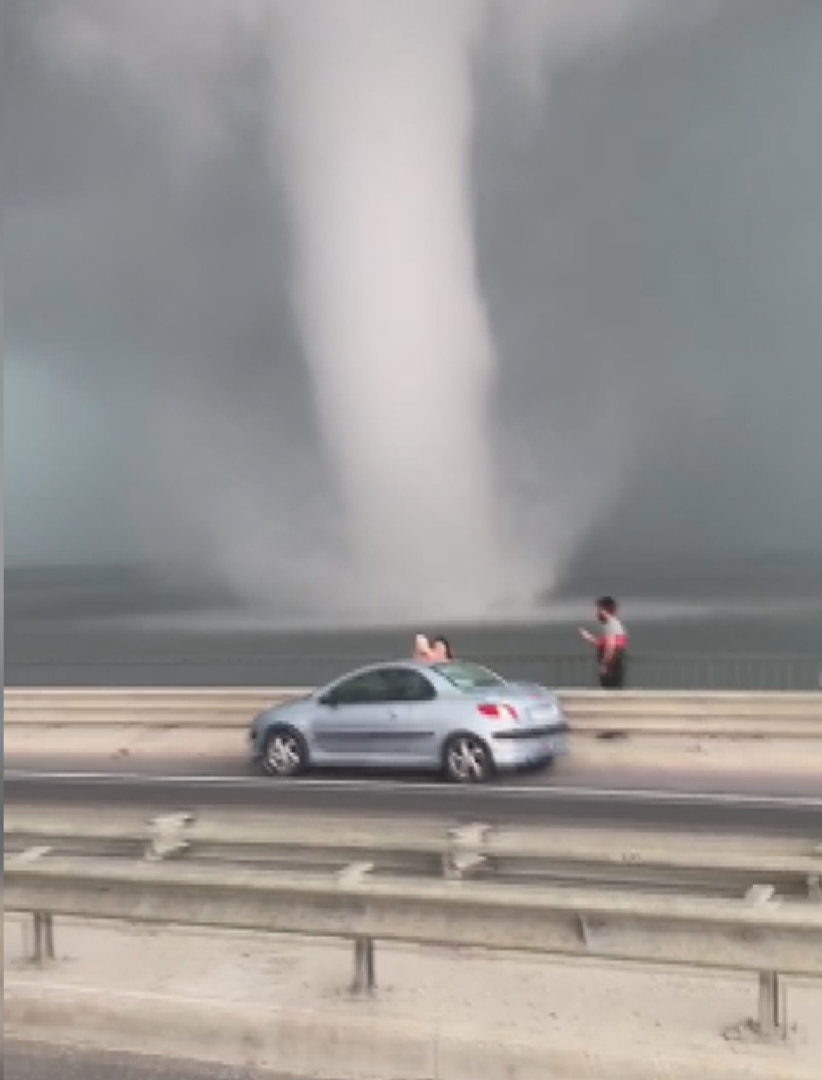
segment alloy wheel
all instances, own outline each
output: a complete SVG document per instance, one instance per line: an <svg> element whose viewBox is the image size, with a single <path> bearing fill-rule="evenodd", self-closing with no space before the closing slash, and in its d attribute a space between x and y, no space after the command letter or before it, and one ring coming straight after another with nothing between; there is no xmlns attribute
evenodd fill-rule
<svg viewBox="0 0 822 1080"><path fill-rule="evenodd" d="M282 776L295 776L303 770L305 762L305 755L302 741L296 733L288 731L273 732L266 741L264 759L266 771L273 775Z"/></svg>
<svg viewBox="0 0 822 1080"><path fill-rule="evenodd" d="M476 738L469 736L461 736L452 740L447 750L447 770L450 778L459 783L480 783L487 779L490 772L490 764L488 752L484 745Z"/></svg>

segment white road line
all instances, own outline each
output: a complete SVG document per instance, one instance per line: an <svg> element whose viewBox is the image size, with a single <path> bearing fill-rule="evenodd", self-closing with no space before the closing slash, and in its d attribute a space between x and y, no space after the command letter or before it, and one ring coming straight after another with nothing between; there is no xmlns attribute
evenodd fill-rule
<svg viewBox="0 0 822 1080"><path fill-rule="evenodd" d="M34 979L5 979L4 988L13 992L36 990L38 994L53 995L68 995L88 998L97 997L125 1001L153 1001L172 1004L213 1004L217 1002L224 1003L224 999L213 995L204 996L171 994L155 991L143 991L118 988L114 990L110 987L89 986L80 984L66 984L54 982L44 982Z"/></svg>
<svg viewBox="0 0 822 1080"><path fill-rule="evenodd" d="M359 780L304 778L295 781L269 780L241 776L188 774L170 775L134 772L44 771L14 769L5 771L3 779L50 782L83 782L104 786L115 786L124 783L138 783L161 786L182 785L194 787L237 787L265 791L310 789L323 791L382 792L393 790L411 794L431 794L458 799L465 796L467 791L482 795L532 799L536 796L546 798L561 797L593 800L605 798L617 800L656 803L693 803L711 805L737 805L767 808L781 807L795 809L822 810L822 796L772 796L725 792L694 792L659 789L629 789L550 785L517 785L493 784L470 788L449 786L443 783L419 782L404 783L389 779Z"/></svg>

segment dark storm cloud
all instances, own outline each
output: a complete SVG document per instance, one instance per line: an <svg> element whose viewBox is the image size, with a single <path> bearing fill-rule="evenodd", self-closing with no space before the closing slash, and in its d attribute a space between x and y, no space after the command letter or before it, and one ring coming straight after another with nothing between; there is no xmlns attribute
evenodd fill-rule
<svg viewBox="0 0 822 1080"><path fill-rule="evenodd" d="M297 353L288 302L283 221L273 211L258 108L238 111L224 152L189 169L172 159L167 132L150 103L117 77L77 76L47 62L35 34L37 7L20 4L5 32L3 69L7 388L20 416L6 462L11 476L8 558L13 561L104 561L160 556L210 565L226 532L254 528L259 508L288 489L284 468L302 483L316 443L304 370ZM57 407L67 385L87 395L94 411L109 413L102 430L66 401L67 417ZM178 515L174 504L182 490L198 513ZM53 393L46 399L42 373L50 373ZM221 504L219 492L228 485L233 491Z"/></svg>
<svg viewBox="0 0 822 1080"><path fill-rule="evenodd" d="M702 36L693 52L670 42L627 73L613 87L626 130L637 116L640 130L634 161L624 147L596 167L601 185L618 169L626 174L608 205L609 220L588 252L589 282L601 281L602 309L614 312L598 376L607 383L614 352L618 379L629 392L649 378L653 395L636 394L637 413L650 412L631 480L610 516L582 548L576 580L595 582L597 587L635 588L643 577L665 587L682 578L721 593L784 587L786 567L794 566L793 590L814 596L822 586L819 563L805 554L822 550L822 439L815 402L822 392L822 321L814 284L822 267L822 159L813 116L822 87L817 59L822 41L822 12L812 4L752 5L746 22L739 20L740 7ZM774 552L782 558L758 562L755 556ZM633 556L626 560L623 537Z"/></svg>
<svg viewBox="0 0 822 1080"><path fill-rule="evenodd" d="M512 417L527 401L538 402L547 427L560 426L569 465L609 399L639 440L631 455L631 477L611 516L589 539L593 551L625 546L636 551L822 547L822 440L817 411L822 392L822 320L818 284L822 263L822 151L814 119L822 92L822 6L806 3L725 3L720 17L692 37L672 37L610 66L568 72L557 83L541 139L501 161L499 130L487 137L479 178L485 177L484 262L497 330L513 377L508 385Z"/></svg>
<svg viewBox="0 0 822 1080"><path fill-rule="evenodd" d="M475 157L480 268L501 358L499 442L515 461L514 436L531 450L531 473L504 477L555 515L578 515L581 581L605 552L638 559L663 553L822 550L822 439L818 418L822 393L822 149L817 130L822 88L822 5L815 0L726 0L714 22L618 54L570 63L552 79L546 105L522 124L515 122L522 103L486 73L480 76L480 128ZM77 453L77 488L121 493L135 515L161 513L155 456L140 468L140 424L122 387L161 382L191 406L180 435L204 440L200 476L185 459L194 498L218 484L214 454L250 478L243 508L281 493L284 445L316 483L318 439L289 307L287 239L265 163L263 117L248 94L231 127L228 152L187 174L172 168L155 113L114 78L76 79L48 67L34 48L30 20L36 5L16 4L5 14L2 63L5 334L7 365L32 365L103 390L110 407L130 416L129 459L112 483L108 460L97 477L85 451ZM55 495L37 484L36 455L73 455L56 434L20 451L6 465L16 492L13 559L24 559L26 531L39 520L32 506ZM77 554L68 500L39 556L57 562ZM121 535L100 514L95 550L116 558ZM556 474L566 473L593 508L577 509L572 492L556 497ZM163 541L161 520L147 545L152 554L178 548Z"/></svg>
<svg viewBox="0 0 822 1080"><path fill-rule="evenodd" d="M290 328L276 254L284 240L269 209L268 181L253 115L243 116L233 130L230 153L189 174L171 169L165 135L148 103L117 79L74 78L45 66L42 54L33 52L32 35L19 11L7 34L3 68L4 98L4 196L7 218L8 303L12 346L18 345L39 358L58 353L79 363L103 359L103 368L196 352L204 364L220 364L230 352L239 366L262 357L276 367L281 337L289 344Z"/></svg>

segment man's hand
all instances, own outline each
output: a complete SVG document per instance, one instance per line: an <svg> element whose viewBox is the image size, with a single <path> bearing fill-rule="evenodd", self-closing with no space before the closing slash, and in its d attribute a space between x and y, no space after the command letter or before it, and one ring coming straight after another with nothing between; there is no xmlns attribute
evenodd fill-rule
<svg viewBox="0 0 822 1080"><path fill-rule="evenodd" d="M596 638L587 629L583 628L579 628L579 634L580 638L588 644L592 645L596 645Z"/></svg>

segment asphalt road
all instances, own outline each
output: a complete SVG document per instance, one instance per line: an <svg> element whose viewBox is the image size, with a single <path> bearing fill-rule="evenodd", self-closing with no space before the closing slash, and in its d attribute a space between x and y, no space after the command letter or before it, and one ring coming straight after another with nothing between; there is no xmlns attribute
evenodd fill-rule
<svg viewBox="0 0 822 1080"><path fill-rule="evenodd" d="M288 1078L239 1066L229 1066L211 1063L200 1063L148 1056L96 1051L37 1043L20 1042L5 1038L3 1050L3 1080L288 1080Z"/></svg>
<svg viewBox="0 0 822 1080"><path fill-rule="evenodd" d="M564 783L561 777L545 777L541 774L511 778L479 787L454 787L435 779L307 777L291 781L272 780L245 772L232 774L131 771L127 763L89 770L26 762L25 766L5 760L4 799L6 804L132 806L155 810L202 810L219 807L322 814L331 819L340 814L416 817L495 824L555 821L595 827L622 826L731 832L822 835L822 794L784 795L667 790L660 786L633 789Z"/></svg>
<svg viewBox="0 0 822 1080"><path fill-rule="evenodd" d="M785 771L726 767L702 768L697 764L665 766L625 761L608 764L580 760L572 751L549 768L506 776L502 782L506 786L565 787L630 791L657 789L674 792L753 796L822 798L822 773L814 761L807 762L804 768ZM8 776L20 771L56 774L69 773L190 777L261 778L260 768L251 762L245 749L243 735L238 735L236 753L181 752L177 749L171 753L143 752L138 748L79 753L62 750L5 750L4 769ZM357 774L349 770L330 770L318 775L349 780L356 779ZM402 774L392 782L399 783L414 781L415 777ZM431 774L424 773L415 778L431 781Z"/></svg>

